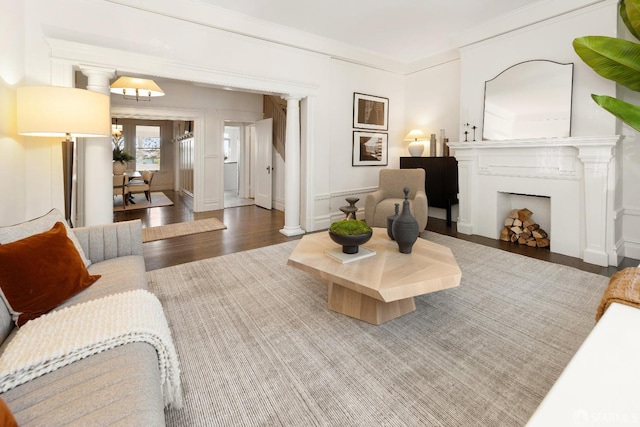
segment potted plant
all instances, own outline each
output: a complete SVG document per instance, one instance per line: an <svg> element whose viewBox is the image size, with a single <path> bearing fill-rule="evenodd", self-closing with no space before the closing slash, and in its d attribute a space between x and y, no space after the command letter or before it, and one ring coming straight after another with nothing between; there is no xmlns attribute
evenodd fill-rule
<svg viewBox="0 0 640 427"><path fill-rule="evenodd" d="M372 236L372 229L363 220L352 219L350 214L349 217L335 222L330 226L329 231L330 238L335 242L343 246L343 253L350 254L356 254L359 250L359 246L369 241Z"/></svg>
<svg viewBox="0 0 640 427"><path fill-rule="evenodd" d="M122 138L116 139L114 136L112 145L113 147L113 175L121 175L125 172L126 168L126 163L134 159L135 158L123 149L124 142Z"/></svg>

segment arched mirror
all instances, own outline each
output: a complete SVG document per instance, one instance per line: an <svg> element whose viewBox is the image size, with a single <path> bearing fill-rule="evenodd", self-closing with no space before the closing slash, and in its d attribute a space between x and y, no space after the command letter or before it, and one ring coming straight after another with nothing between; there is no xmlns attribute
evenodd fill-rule
<svg viewBox="0 0 640 427"><path fill-rule="evenodd" d="M485 82L485 93L483 123L483 140L503 140L570 136L571 122L571 108L573 73L573 63L565 64L547 60L531 60L511 66L492 79Z"/></svg>

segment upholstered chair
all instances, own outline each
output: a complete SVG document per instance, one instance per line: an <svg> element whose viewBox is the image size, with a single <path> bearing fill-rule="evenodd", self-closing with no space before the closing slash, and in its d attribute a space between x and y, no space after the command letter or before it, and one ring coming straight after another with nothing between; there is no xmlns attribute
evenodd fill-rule
<svg viewBox="0 0 640 427"><path fill-rule="evenodd" d="M400 212L402 212L404 197L403 188L408 187L410 191L408 196L411 214L415 217L421 231L426 228L428 217L428 203L425 188L425 169L381 169L379 175L379 185L378 190L367 195L365 199L365 221L369 226L387 228L387 217L394 214L396 203L400 204Z"/></svg>
<svg viewBox="0 0 640 427"><path fill-rule="evenodd" d="M127 186L125 185L126 177L125 175L113 175L113 197L118 196L122 196L123 202L123 207L126 208L128 201L128 195L129 191Z"/></svg>
<svg viewBox="0 0 640 427"><path fill-rule="evenodd" d="M147 171L141 171L142 180L134 180L130 181L128 185L129 193L144 193L146 198L149 203L151 203L151 184L153 177L153 172Z"/></svg>

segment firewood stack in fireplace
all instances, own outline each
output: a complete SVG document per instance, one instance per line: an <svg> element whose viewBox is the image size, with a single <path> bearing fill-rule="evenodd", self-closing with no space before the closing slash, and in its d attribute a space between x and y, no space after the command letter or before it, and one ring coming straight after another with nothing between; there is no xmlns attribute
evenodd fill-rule
<svg viewBox="0 0 640 427"><path fill-rule="evenodd" d="M500 239L504 241L508 241L532 247L537 247L546 248L550 246L550 241L548 237L548 233L544 230L540 228L539 224L532 219L532 212L525 208L523 209L515 209L510 211L508 216L504 222L504 227L501 232Z"/></svg>

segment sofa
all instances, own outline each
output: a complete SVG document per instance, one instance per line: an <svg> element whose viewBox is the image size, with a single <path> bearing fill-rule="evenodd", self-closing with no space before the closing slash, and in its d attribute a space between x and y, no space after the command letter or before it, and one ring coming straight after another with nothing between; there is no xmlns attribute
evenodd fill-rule
<svg viewBox="0 0 640 427"><path fill-rule="evenodd" d="M163 395L157 348L145 342L132 342L102 351L54 370L0 394L0 398L5 401L20 426L92 425L155 426L165 425L164 408L167 400ZM54 308L53 312L107 296L140 289L147 289L144 260L142 254L141 222L137 220L106 225L71 229L67 227L68 237L76 245L89 274L93 277L100 276L95 282ZM59 211L55 210L35 220L9 227L0 227L0 248L21 235L46 231L58 222L64 222L64 218ZM26 326L17 329L4 296L0 306L0 360L4 357L7 346Z"/></svg>

